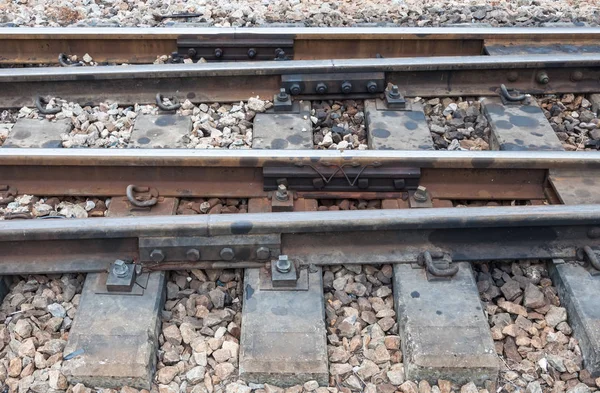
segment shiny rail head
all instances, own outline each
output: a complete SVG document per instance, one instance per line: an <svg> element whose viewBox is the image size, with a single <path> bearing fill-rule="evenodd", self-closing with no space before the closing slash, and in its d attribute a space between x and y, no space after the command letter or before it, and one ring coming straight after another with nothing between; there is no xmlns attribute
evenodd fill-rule
<svg viewBox="0 0 600 393"><path fill-rule="evenodd" d="M261 167L271 165L303 165L314 164L346 165L351 164L370 165L374 163L400 165L423 168L504 169L600 169L600 152L593 151L579 152L551 151L433 151L353 150L221 150L167 149L46 149L25 148L21 149L0 149L0 172L2 166L97 166L106 167L129 166L174 166L197 167Z"/></svg>
<svg viewBox="0 0 600 393"><path fill-rule="evenodd" d="M75 81L123 79L141 79L234 76L267 75L278 75L298 73L367 72L401 72L434 71L535 68L596 67L600 64L600 54L544 54L542 55L467 56L402 57L398 58L366 59L298 60L292 60L283 62L271 61L252 61L219 63L167 64L156 65L152 64L121 66L83 67L52 67L6 68L0 69L0 82L67 81Z"/></svg>
<svg viewBox="0 0 600 393"><path fill-rule="evenodd" d="M482 228L507 228L557 226L582 226L586 228L596 228L600 226L600 205L551 205L547 206L483 207L468 208L468 216L465 209L449 208L310 212L255 213L240 215L219 215L161 216L51 220L0 221L0 242L9 241L130 238L149 236L200 236L207 237L233 235L325 233L358 231L365 232L404 230Z"/></svg>

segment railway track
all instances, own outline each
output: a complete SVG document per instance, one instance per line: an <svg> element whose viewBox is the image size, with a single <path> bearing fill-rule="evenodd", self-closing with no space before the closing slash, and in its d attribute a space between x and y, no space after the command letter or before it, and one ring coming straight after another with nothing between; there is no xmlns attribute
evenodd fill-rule
<svg viewBox="0 0 600 393"><path fill-rule="evenodd" d="M21 108L0 149L0 275L86 274L73 325L54 329L56 352L43 345L43 360L62 352L60 375L51 377L51 389L62 390L63 382L99 387L169 390L173 379L206 389L246 392L247 386L233 381L282 386L303 385L308 392L320 385L347 391L411 391L415 380L446 387L446 381L515 391L506 371L547 375L542 388L588 389L600 372L600 320L598 316L600 228L598 104L600 87L599 29L199 29L124 29L116 33L99 29L0 29L1 63L14 68L0 68L0 108ZM571 93L590 104L562 117L538 102L542 95ZM47 307L23 307L11 293L5 302L9 329L22 328L29 316L48 315ZM551 351L564 349L574 347L576 371L562 371ZM55 66L60 53L66 63L87 53L97 61L132 65ZM120 141L111 145L88 142L105 131ZM559 342L555 328L565 337L566 314L576 342ZM6 352L11 364L29 356L13 345ZM467 150L460 140L481 139L485 151ZM11 390L22 390L18 374L11 371L6 383ZM362 346L362 353L352 360L339 352ZM172 64L146 64L170 52ZM80 120L82 108L95 105L101 109ZM64 148L70 146L126 147L130 149ZM69 133L83 135L83 142L72 144ZM441 141L460 150L442 152ZM107 130L114 118L121 122L117 129ZM195 271L186 278L177 271Z"/></svg>

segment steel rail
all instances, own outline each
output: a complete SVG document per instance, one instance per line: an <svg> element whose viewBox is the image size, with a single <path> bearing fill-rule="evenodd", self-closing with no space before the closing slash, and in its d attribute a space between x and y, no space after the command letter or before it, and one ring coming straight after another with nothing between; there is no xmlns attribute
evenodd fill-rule
<svg viewBox="0 0 600 393"><path fill-rule="evenodd" d="M425 168L524 169L600 169L600 152L530 151L444 151L356 150L252 150L248 149L232 150L213 149L209 150L181 149L40 149L33 148L12 149L0 149L0 184L8 166L16 166L21 168L34 167L89 166L94 167L137 167L150 169L156 167L237 167L258 168L270 165L286 165L326 163L338 165L352 163L363 165L377 163Z"/></svg>
<svg viewBox="0 0 600 393"><path fill-rule="evenodd" d="M600 37L600 29L594 28L413 28L391 27L313 28L283 27L232 28L59 28L9 28L0 28L0 45L3 49L0 59L0 64L56 63L59 53L76 54L80 57L89 52L97 62L151 63L158 56L172 53L177 50L177 38L182 37L201 37L206 40L213 40L219 37L250 37L259 39L280 35L293 38L294 59L327 59L335 55L345 58L369 58L381 53L384 57L407 56L457 55L478 55L484 52L485 43L512 45L535 42L535 45L562 44L594 45Z"/></svg>
<svg viewBox="0 0 600 393"><path fill-rule="evenodd" d="M323 40L331 38L348 39L357 38L369 40L382 37L391 39L400 38L412 38L424 40L434 37L450 38L454 37L487 39L497 37L518 37L529 40L538 39L546 37L556 38L565 37L595 37L600 36L600 28L592 27L513 27L509 28L495 27L475 27L471 28L459 27L293 27L253 27L249 28L239 27L162 27L148 28L126 27L38 27L0 28L0 39L12 38L17 39L33 39L50 38L60 40L72 38L96 38L119 39L129 38L138 40L162 38L176 38L181 35L188 34L205 34L212 35L226 33L266 35L279 34L290 34L302 38L310 37Z"/></svg>
<svg viewBox="0 0 600 393"><path fill-rule="evenodd" d="M209 236L272 234L293 234L361 231L366 232L405 230L410 229L457 229L466 228L560 226L600 226L600 205L553 205L548 206L476 207L466 209L455 208L346 211L258 213L247 214L157 216L118 218L0 221L0 242L121 238L160 236Z"/></svg>
<svg viewBox="0 0 600 393"><path fill-rule="evenodd" d="M231 261L229 266L257 263L252 247L260 247L262 238L271 244L276 238L281 240L276 252L284 254L301 264L413 263L423 251L448 253L454 260L474 261L485 260L558 258L575 259L578 248L599 246L600 205L563 206L557 205L457 209L457 208L331 212L270 213L211 216L204 215L52 220L28 220L17 222L0 222L0 274L18 274L52 272L78 272L105 271L115 259L132 259L150 269L183 269L221 262L214 252L214 244L246 244L249 251ZM187 247L183 244L193 244L201 250L203 260L191 262L180 259L174 247ZM169 244L165 260L157 262L147 256L156 246L152 244ZM183 239L182 246L176 245Z"/></svg>
<svg viewBox="0 0 600 393"><path fill-rule="evenodd" d="M281 75L313 73L360 72L404 72L437 71L472 70L557 68L574 67L600 67L600 54L586 54L519 55L493 56L452 56L405 58L309 60L295 60L280 62L267 61L249 62L143 65L91 67L56 67L12 68L0 69L0 82L72 81L87 83L94 81L118 79L143 79L178 78L271 75Z"/></svg>
<svg viewBox="0 0 600 393"><path fill-rule="evenodd" d="M272 99L282 85L284 76L308 74L319 75L326 79L328 73L345 74L351 81L353 73L384 73L383 82L397 84L404 96L475 95L497 95L502 84L525 93L539 94L548 93L578 93L595 92L600 89L600 54L533 54L497 56L453 56L370 59L272 61L195 64L148 65L89 67L56 67L0 69L0 85L4 93L0 97L0 107L12 107L31 106L35 96L55 96L86 105L108 100L122 104L154 103L157 93L198 102L231 102L245 100L252 96L259 96L264 99ZM297 99L324 99L310 90L301 92ZM549 83L541 83L537 76L539 72L544 72ZM326 98L359 98L355 96L338 95ZM365 91L360 98L378 97Z"/></svg>

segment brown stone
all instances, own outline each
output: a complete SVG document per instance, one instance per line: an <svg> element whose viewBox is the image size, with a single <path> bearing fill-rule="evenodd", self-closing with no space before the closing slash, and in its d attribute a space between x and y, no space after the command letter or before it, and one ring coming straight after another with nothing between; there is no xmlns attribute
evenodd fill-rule
<svg viewBox="0 0 600 393"><path fill-rule="evenodd" d="M513 338L511 337L506 337L504 344L504 355L509 359L516 363L520 363L522 360L522 358L517 349L517 347Z"/></svg>

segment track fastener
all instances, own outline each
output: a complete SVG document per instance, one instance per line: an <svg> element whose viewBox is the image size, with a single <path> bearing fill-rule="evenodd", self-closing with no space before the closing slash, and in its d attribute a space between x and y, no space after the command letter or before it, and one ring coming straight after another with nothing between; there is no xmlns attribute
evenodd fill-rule
<svg viewBox="0 0 600 393"><path fill-rule="evenodd" d="M265 260L269 258L271 253L269 248L267 247L262 246L257 249L256 254L257 259L261 260Z"/></svg>
<svg viewBox="0 0 600 393"><path fill-rule="evenodd" d="M429 198L428 192L426 187L422 186L418 186L413 196L416 201L421 202L426 202Z"/></svg>
<svg viewBox="0 0 600 393"><path fill-rule="evenodd" d="M186 256L188 260L194 262L194 261L198 261L200 258L200 251L197 249L191 248L193 249L189 249L186 253Z"/></svg>
<svg viewBox="0 0 600 393"><path fill-rule="evenodd" d="M341 89L342 93L347 94L351 93L352 91L352 83L349 81L344 81L341 85Z"/></svg>
<svg viewBox="0 0 600 393"><path fill-rule="evenodd" d="M281 273L288 273L291 269L291 261L289 260L287 255L280 255L276 263L276 269Z"/></svg>
<svg viewBox="0 0 600 393"><path fill-rule="evenodd" d="M275 196L277 200L282 201L287 201L289 198L289 196L287 188L285 185L286 184L279 184Z"/></svg>
<svg viewBox="0 0 600 393"><path fill-rule="evenodd" d="M165 255L162 250L158 249L153 249L150 254L150 258L155 262L161 262L165 259Z"/></svg>
<svg viewBox="0 0 600 393"><path fill-rule="evenodd" d="M233 249L228 247L224 247L220 252L220 257L225 260L229 261L233 259L235 257L235 253Z"/></svg>
<svg viewBox="0 0 600 393"><path fill-rule="evenodd" d="M129 268L126 263L122 260L119 259L114 262L113 267L113 274L118 277L126 277L129 271Z"/></svg>
<svg viewBox="0 0 600 393"><path fill-rule="evenodd" d="M376 82L374 81L369 81L366 86L367 92L373 94L377 93L378 87Z"/></svg>
<svg viewBox="0 0 600 393"><path fill-rule="evenodd" d="M541 84L548 84L549 82L549 77L545 71L542 71L538 73L536 77L537 82Z"/></svg>
<svg viewBox="0 0 600 393"><path fill-rule="evenodd" d="M316 93L321 94L326 94L328 89L326 84L322 82L321 82L317 84L315 88Z"/></svg>

